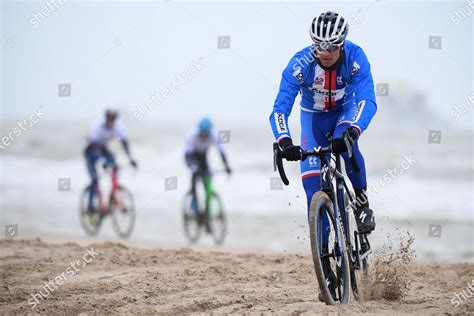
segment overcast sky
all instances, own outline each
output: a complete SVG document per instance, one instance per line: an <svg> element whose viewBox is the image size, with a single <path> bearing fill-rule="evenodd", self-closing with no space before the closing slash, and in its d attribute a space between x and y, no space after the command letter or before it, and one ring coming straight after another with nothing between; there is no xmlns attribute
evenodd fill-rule
<svg viewBox="0 0 474 316"><path fill-rule="evenodd" d="M201 57L202 68L194 74L191 80L171 93L145 120L187 123L206 113L222 121L240 122L251 125L266 124L275 96L281 72L294 53L309 44L308 28L313 17L323 11L330 9L338 11L351 21L351 28L348 38L362 47L368 56L376 82L393 84L403 82L412 89L426 94L432 111L441 116L449 116L451 105L465 102L473 89L473 30L472 15L459 21L454 16L456 10L468 9L468 2L343 2L281 2L263 1L255 3L239 2L92 2L74 2L66 0L65 5L58 5L48 17L44 18L39 14L47 11L47 1L2 1L1 15L2 55L1 59L2 91L2 119L20 119L42 104L48 112L48 120L88 120L99 115L107 105L120 106L132 119L137 107L143 105L154 94L170 84L176 74L186 72ZM61 82L71 84L71 97L58 97L58 86ZM230 35L230 49L217 49L217 36ZM429 49L429 36L441 36L441 49Z"/></svg>

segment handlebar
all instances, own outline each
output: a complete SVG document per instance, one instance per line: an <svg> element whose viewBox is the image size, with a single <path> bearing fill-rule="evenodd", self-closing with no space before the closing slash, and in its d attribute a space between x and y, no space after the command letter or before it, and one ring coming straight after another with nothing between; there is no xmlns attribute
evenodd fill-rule
<svg viewBox="0 0 474 316"><path fill-rule="evenodd" d="M278 142L274 142L273 145L274 157L273 155L274 163L274 171L278 170L280 177L285 185L289 185L289 181L285 173L282 160L283 158L283 152L280 148Z"/></svg>
<svg viewBox="0 0 474 316"><path fill-rule="evenodd" d="M279 142L273 142L273 150L274 154L273 158L274 166L274 171L278 170L280 177L285 185L289 185L289 181L284 170L283 159L286 159L283 152L278 143ZM335 154L330 144L330 146L324 147L316 147L311 150L301 150L301 161L304 161L307 157L312 156L323 156L331 153ZM353 148L354 141L350 137L348 134L344 134L343 138L346 145L347 150L351 165L356 173L360 173L360 168L355 158Z"/></svg>

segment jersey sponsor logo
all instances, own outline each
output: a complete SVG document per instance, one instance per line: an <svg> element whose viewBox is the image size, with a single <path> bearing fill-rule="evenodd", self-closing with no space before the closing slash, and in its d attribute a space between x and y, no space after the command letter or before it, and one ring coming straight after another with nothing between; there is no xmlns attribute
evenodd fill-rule
<svg viewBox="0 0 474 316"><path fill-rule="evenodd" d="M343 76L338 76L337 79L337 84L343 85L341 84L343 84L342 77Z"/></svg>
<svg viewBox="0 0 474 316"><path fill-rule="evenodd" d="M309 165L312 166L318 166L318 158L314 156L310 156L308 159Z"/></svg>
<svg viewBox="0 0 474 316"><path fill-rule="evenodd" d="M326 96L330 96L332 97L336 96L337 92L337 90L332 90L330 93L329 90L322 89L324 90L322 90L316 87L313 87L312 90L316 93L321 94Z"/></svg>
<svg viewBox="0 0 474 316"><path fill-rule="evenodd" d="M353 122L357 122L359 120L363 110L365 106L366 101L364 100L363 100L358 103L358 105L357 110L352 120Z"/></svg>
<svg viewBox="0 0 474 316"><path fill-rule="evenodd" d="M293 76L301 83L299 84L303 84L304 80L303 75L301 69L302 68L298 68L293 72Z"/></svg>
<svg viewBox="0 0 474 316"><path fill-rule="evenodd" d="M355 60L352 67L352 75L359 71L360 70L360 66Z"/></svg>
<svg viewBox="0 0 474 316"><path fill-rule="evenodd" d="M279 112L278 112L274 114L276 127L279 133L286 133L288 132L285 120L284 114Z"/></svg>
<svg viewBox="0 0 474 316"><path fill-rule="evenodd" d="M331 90L331 93L328 92L330 91L325 89L320 86L319 87L311 86L313 87L307 89L312 90L314 94L313 98L314 102L313 109L320 110L326 110L326 103L329 102L329 99L333 102L336 107L336 102L344 98L345 92L345 87L342 88L337 90Z"/></svg>
<svg viewBox="0 0 474 316"><path fill-rule="evenodd" d="M324 83L324 77L317 77L315 80L314 84L317 85L323 85Z"/></svg>

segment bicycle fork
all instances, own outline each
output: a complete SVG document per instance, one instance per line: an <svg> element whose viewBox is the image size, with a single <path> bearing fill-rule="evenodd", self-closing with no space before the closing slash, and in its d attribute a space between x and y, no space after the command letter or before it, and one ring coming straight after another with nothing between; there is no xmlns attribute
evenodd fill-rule
<svg viewBox="0 0 474 316"><path fill-rule="evenodd" d="M335 222L333 223L335 231L336 244L333 249L334 252L333 255L339 268L342 266L342 250L343 248L342 243L341 232L339 223L341 218L340 217L339 205L341 205L337 198L340 196L341 192L340 186L342 185L341 179L336 178L336 188L338 191L336 195L333 183L331 179L329 163L326 157L320 157L321 165L321 177L322 181L321 190L327 193L333 204L334 218ZM336 155L336 170L340 170L340 157Z"/></svg>

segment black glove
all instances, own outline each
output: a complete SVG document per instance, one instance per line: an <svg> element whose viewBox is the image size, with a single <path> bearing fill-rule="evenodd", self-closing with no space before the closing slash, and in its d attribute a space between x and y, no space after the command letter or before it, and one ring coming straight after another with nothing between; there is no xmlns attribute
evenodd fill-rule
<svg viewBox="0 0 474 316"><path fill-rule="evenodd" d="M332 151L336 154L341 154L346 152L347 150L346 144L343 138L333 138L331 141L331 145Z"/></svg>
<svg viewBox="0 0 474 316"><path fill-rule="evenodd" d="M130 165L135 168L139 167L138 166L137 162L133 159L130 159Z"/></svg>
<svg viewBox="0 0 474 316"><path fill-rule="evenodd" d="M345 137L350 137L349 141L351 146L352 146L354 142L358 139L359 135L357 129L354 127L349 127L348 129L343 132L343 137L341 138L333 138L331 142L331 147L334 153L339 154L345 153L348 149L345 141L344 140Z"/></svg>
<svg viewBox="0 0 474 316"><path fill-rule="evenodd" d="M288 138L284 138L279 141L279 145L281 148L283 152L283 157L287 159L289 161L297 161L302 159L302 151L300 146L297 146L293 145L291 138L287 137Z"/></svg>
<svg viewBox="0 0 474 316"><path fill-rule="evenodd" d="M354 142L358 140L359 136L359 133L356 127L351 126L344 132L347 133L349 135Z"/></svg>

